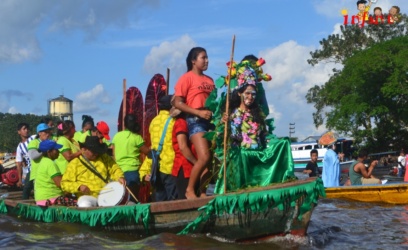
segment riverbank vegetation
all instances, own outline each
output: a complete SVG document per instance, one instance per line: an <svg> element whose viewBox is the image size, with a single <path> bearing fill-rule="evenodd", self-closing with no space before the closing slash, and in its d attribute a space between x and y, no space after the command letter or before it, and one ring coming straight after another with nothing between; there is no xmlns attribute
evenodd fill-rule
<svg viewBox="0 0 408 250"><path fill-rule="evenodd" d="M328 81L322 85L316 85L309 90L306 96L307 102L314 105L316 110L313 114L314 123L316 127L324 124L327 128L354 138L356 144L364 144L370 152L377 152L393 150L408 149L408 31L407 15L403 15L403 21L397 24L385 24L366 26L362 28L356 25L341 26L341 34L331 35L320 42L321 46L318 50L311 52L311 59L307 62L313 66L319 63L334 62L338 67L334 69Z"/></svg>
<svg viewBox="0 0 408 250"><path fill-rule="evenodd" d="M22 122L28 123L30 126L30 130L31 134L36 134L36 127L40 122L43 119L50 116L41 116L30 114L20 114L0 113L0 152L4 152L13 153L16 151L17 146L20 141L20 137L17 132L17 125Z"/></svg>

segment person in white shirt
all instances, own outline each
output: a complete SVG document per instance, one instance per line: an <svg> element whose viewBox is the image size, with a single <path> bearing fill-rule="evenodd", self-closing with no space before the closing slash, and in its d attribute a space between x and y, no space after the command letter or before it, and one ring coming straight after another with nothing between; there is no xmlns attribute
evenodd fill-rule
<svg viewBox="0 0 408 250"><path fill-rule="evenodd" d="M29 134L29 124L23 122L17 125L17 131L22 141L18 145L16 151L16 163L18 174L19 180L17 183L18 188L23 186L23 199L28 199L33 189L33 181L30 181L30 169L31 165L27 147L29 142L35 137L35 135L31 136ZM23 176L25 176L25 180L23 184Z"/></svg>

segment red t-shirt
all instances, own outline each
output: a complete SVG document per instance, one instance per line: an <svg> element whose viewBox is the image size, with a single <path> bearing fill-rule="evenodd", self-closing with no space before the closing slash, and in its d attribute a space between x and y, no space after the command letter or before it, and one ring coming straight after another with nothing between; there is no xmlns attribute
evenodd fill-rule
<svg viewBox="0 0 408 250"><path fill-rule="evenodd" d="M205 102L207 98L212 91L215 87L213 79L211 77L204 75L198 75L191 71L189 71L180 77L178 81L175 86L175 96L180 96L185 98L186 104L192 108L198 109L204 107Z"/></svg>
<svg viewBox="0 0 408 250"><path fill-rule="evenodd" d="M183 118L177 118L174 124L173 130L172 133L172 139L173 147L175 154L174 162L172 171L172 175L174 176L178 176L179 171L181 167L183 168L184 176L185 178L189 178L192 170L193 164L187 160L181 152L178 143L177 139L177 135L182 134L180 133L186 134L186 135L188 139L188 129L186 120ZM194 149L189 140L188 143L191 150L196 158L196 154Z"/></svg>

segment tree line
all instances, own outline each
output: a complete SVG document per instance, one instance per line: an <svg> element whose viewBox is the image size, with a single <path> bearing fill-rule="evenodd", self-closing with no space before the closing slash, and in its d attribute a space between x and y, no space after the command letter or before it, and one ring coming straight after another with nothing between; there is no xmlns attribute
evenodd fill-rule
<svg viewBox="0 0 408 250"><path fill-rule="evenodd" d="M0 152L15 153L17 146L20 141L20 137L17 132L17 125L22 122L29 124L31 134L36 134L36 127L43 119L48 118L53 118L49 116L41 116L30 114L20 114L0 113Z"/></svg>
<svg viewBox="0 0 408 250"><path fill-rule="evenodd" d="M408 24L407 16L403 14L401 23L395 24L382 24L367 26L362 28L357 25L340 26L340 34L331 35L320 41L321 48L311 52L311 58L307 62L313 66L319 63L333 62L337 65L327 82L322 85L316 85L308 90L306 97L307 102L314 105L313 121L316 127L324 124L329 129L354 138L357 145L362 145L370 151L375 152L404 149L408 151Z"/></svg>

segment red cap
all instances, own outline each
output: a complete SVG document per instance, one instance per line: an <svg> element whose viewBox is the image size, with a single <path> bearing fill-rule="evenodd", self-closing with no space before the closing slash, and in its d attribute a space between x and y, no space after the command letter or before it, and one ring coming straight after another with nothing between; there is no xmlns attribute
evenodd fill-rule
<svg viewBox="0 0 408 250"><path fill-rule="evenodd" d="M96 126L96 127L101 134L103 135L105 139L110 140L109 132L110 130L108 124L103 121L99 121Z"/></svg>

